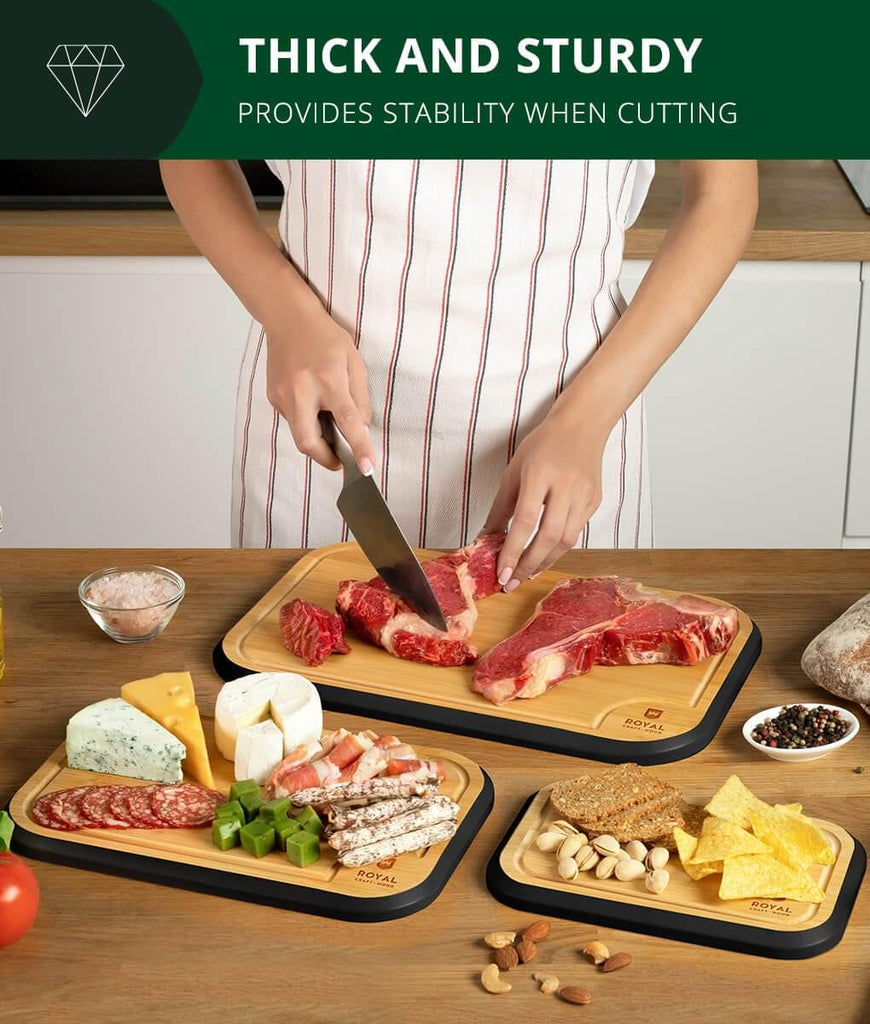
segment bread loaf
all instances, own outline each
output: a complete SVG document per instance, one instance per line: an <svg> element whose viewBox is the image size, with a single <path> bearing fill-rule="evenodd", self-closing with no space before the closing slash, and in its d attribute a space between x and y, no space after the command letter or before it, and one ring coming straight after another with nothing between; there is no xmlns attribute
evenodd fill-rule
<svg viewBox="0 0 870 1024"><path fill-rule="evenodd" d="M801 660L801 666L806 675L817 684L836 696L858 703L870 714L870 593L856 602L808 644Z"/></svg>

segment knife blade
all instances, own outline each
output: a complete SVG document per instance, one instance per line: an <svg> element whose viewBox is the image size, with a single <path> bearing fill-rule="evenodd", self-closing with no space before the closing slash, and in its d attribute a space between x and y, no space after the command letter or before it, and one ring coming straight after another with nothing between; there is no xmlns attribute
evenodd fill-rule
<svg viewBox="0 0 870 1024"><path fill-rule="evenodd" d="M366 476L359 470L353 452L330 413L322 411L319 415L322 436L341 461L344 473L344 484L336 504L353 535L379 575L393 592L402 598L428 623L438 630L448 631L445 617L426 575L393 516L373 476Z"/></svg>

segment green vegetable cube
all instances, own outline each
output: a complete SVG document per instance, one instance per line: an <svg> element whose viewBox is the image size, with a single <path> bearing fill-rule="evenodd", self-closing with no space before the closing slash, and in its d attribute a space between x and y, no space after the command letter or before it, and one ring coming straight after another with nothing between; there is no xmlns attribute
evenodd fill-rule
<svg viewBox="0 0 870 1024"><path fill-rule="evenodd" d="M253 792L260 793L260 785L253 779L249 779L234 782L231 786L229 801L240 800L242 794L246 792Z"/></svg>
<svg viewBox="0 0 870 1024"><path fill-rule="evenodd" d="M295 817L302 828L308 832L313 834L319 836L322 830L323 825L319 816L312 806L308 805Z"/></svg>
<svg viewBox="0 0 870 1024"><path fill-rule="evenodd" d="M264 856L274 849L276 842L276 834L275 829L262 820L255 820L242 827L239 832L242 846L246 851L259 858Z"/></svg>
<svg viewBox="0 0 870 1024"><path fill-rule="evenodd" d="M287 857L289 862L301 867L306 867L320 859L320 842L318 836L302 828L287 837L286 846Z"/></svg>
<svg viewBox="0 0 870 1024"><path fill-rule="evenodd" d="M212 839L215 846L224 851L238 845L240 840L241 822L234 817L215 818L212 827Z"/></svg>
<svg viewBox="0 0 870 1024"><path fill-rule="evenodd" d="M282 798L273 800L263 804L259 809L259 817L274 825L278 821L286 820L288 816L288 810L290 806L290 802L289 798Z"/></svg>
<svg viewBox="0 0 870 1024"><path fill-rule="evenodd" d="M6 811L0 811L0 853L5 853L10 851L11 839L14 827L14 823Z"/></svg>
<svg viewBox="0 0 870 1024"><path fill-rule="evenodd" d="M232 820L233 819L238 820L240 825L244 825L246 821L244 809L238 800L233 800L220 805L215 809L215 817L219 819L224 818Z"/></svg>
<svg viewBox="0 0 870 1024"><path fill-rule="evenodd" d="M245 816L248 822L252 821L257 817L259 810L263 803L259 790L255 791L247 791L242 793L239 800L244 810Z"/></svg>
<svg viewBox="0 0 870 1024"><path fill-rule="evenodd" d="M276 832L278 846L282 850L286 850L287 839L294 833L300 831L301 827L295 819L287 818L282 821L275 822L273 826Z"/></svg>

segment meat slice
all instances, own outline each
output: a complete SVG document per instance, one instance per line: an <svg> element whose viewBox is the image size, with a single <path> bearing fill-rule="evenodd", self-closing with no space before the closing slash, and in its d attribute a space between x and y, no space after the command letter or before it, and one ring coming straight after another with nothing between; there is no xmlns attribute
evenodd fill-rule
<svg viewBox="0 0 870 1024"><path fill-rule="evenodd" d="M614 577L563 580L539 602L533 615L518 632L490 649L475 666L471 689L498 705L512 699L536 697L566 677L587 673L593 665L658 664L692 665L715 653L727 650L737 633L738 618L736 609L687 595L672 598L629 579Z"/></svg>
<svg viewBox="0 0 870 1024"><path fill-rule="evenodd" d="M286 648L304 660L307 666L321 665L331 653L347 654L350 650L344 638L344 624L339 616L311 602L297 598L282 606L278 617Z"/></svg>
<svg viewBox="0 0 870 1024"><path fill-rule="evenodd" d="M423 567L447 621L448 632L439 631L424 621L403 601L391 592L378 576L369 581L347 580L339 584L336 607L343 620L361 637L402 659L442 666L454 666L474 663L477 650L467 642L477 618L475 599L487 596L499 588L495 568L498 555L504 540L504 534L489 534L459 551L424 562Z"/></svg>

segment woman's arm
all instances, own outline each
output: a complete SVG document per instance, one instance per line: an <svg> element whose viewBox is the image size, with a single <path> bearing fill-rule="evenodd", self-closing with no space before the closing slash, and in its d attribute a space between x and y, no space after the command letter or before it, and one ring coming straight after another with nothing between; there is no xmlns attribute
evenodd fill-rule
<svg viewBox="0 0 870 1024"><path fill-rule="evenodd" d="M601 500L601 463L606 439L620 418L694 326L736 264L752 232L757 211L757 165L755 161L685 161L682 166L683 194L679 210L627 311L614 326L598 350L559 397L544 422L522 442L508 468L484 530L510 529L499 560L499 577L508 590L545 568L572 547ZM534 538L529 542L543 506L545 510Z"/></svg>
<svg viewBox="0 0 870 1024"><path fill-rule="evenodd" d="M319 298L276 245L261 224L251 192L236 161L160 161L160 168L166 193L193 241L250 312L267 329L267 392L270 402L289 422L298 449L328 468L338 468L338 461L321 437L316 413L322 409L331 410L339 426L353 448L363 472L371 470L375 459L366 428L371 417L365 369L351 337L328 315Z"/></svg>

